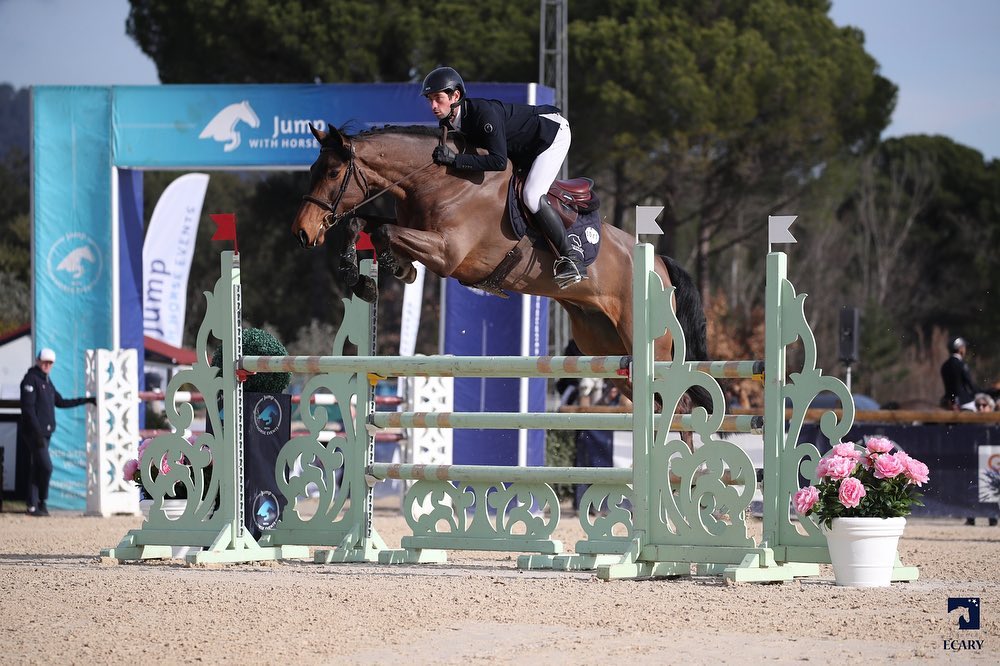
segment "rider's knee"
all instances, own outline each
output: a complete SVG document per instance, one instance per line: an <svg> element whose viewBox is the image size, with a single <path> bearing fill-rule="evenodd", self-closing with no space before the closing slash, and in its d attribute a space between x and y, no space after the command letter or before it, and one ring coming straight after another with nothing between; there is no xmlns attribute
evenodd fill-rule
<svg viewBox="0 0 1000 666"><path fill-rule="evenodd" d="M547 192L550 186L536 183L525 183L522 192L522 201L528 210L532 213L537 213L540 207L540 200Z"/></svg>

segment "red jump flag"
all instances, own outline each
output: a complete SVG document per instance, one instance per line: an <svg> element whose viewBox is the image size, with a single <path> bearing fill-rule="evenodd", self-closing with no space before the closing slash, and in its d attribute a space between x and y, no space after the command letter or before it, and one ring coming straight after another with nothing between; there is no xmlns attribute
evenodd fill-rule
<svg viewBox="0 0 1000 666"><path fill-rule="evenodd" d="M214 221L217 226L216 231L211 239L212 241L223 240L232 240L234 243L234 250L235 254L239 254L238 249L236 226L236 214L228 213L223 214L210 214L210 218Z"/></svg>
<svg viewBox="0 0 1000 666"><path fill-rule="evenodd" d="M356 242L356 250L374 250L373 244L368 233L362 231L359 234L358 238Z"/></svg>

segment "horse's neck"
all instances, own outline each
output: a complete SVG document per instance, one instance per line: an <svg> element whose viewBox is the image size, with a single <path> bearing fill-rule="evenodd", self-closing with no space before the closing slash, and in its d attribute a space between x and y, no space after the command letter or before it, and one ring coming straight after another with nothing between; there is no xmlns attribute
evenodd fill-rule
<svg viewBox="0 0 1000 666"><path fill-rule="evenodd" d="M359 151L359 155L382 181L379 187L388 187L394 184L404 192L411 190L414 184L412 180L416 173L431 163L431 155L435 144L429 141L419 141L414 137L393 137L395 141L379 143L373 142L365 144L364 150Z"/></svg>

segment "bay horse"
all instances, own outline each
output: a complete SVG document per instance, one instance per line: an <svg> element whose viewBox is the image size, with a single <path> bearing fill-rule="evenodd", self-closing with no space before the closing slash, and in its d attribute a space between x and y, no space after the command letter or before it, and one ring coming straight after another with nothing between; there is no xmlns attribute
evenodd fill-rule
<svg viewBox="0 0 1000 666"><path fill-rule="evenodd" d="M310 185L291 228L303 247L317 247L333 229L343 246L341 274L360 296L373 300L375 286L358 280L354 243L363 226L357 209L384 194L395 201L395 224L383 219L366 221L380 265L408 283L416 277L412 261L419 261L431 272L442 277L452 277L467 285L478 286L488 278L520 241L512 231L507 203L512 167L500 172L459 171L434 164L430 159L434 146L443 139L433 128L421 126L386 127L348 136L331 126L328 131L311 128L321 150L310 170ZM588 278L561 291L553 280L554 254L547 249L528 248L499 285L505 290L554 298L568 313L572 335L584 355L623 355L632 353L632 236L620 229L601 222L602 245L596 260L587 270ZM705 319L699 293L690 275L672 259L659 256L655 269L665 286L674 285L677 311L687 342L688 360L704 360L707 356ZM672 340L669 332L654 343L657 361L672 358ZM446 138L456 153L466 149L460 134L454 132ZM710 410L709 397L691 392L694 402ZM626 395L631 395L631 387L623 384Z"/></svg>

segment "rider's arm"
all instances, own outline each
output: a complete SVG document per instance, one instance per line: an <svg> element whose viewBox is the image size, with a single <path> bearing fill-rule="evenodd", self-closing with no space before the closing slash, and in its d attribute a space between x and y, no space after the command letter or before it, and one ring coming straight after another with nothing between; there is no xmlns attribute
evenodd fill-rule
<svg viewBox="0 0 1000 666"><path fill-rule="evenodd" d="M464 122L462 128L473 146L485 149L489 153L485 155L463 153L456 156L455 168L461 170L492 171L503 171L507 166L507 145L504 118L491 103L476 105L474 116L472 112Z"/></svg>

